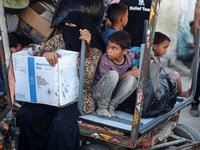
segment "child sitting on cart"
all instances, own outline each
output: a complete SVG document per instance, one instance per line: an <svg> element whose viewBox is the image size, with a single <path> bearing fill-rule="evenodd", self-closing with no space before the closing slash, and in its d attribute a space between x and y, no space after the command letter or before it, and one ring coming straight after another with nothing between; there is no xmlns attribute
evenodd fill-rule
<svg viewBox="0 0 200 150"><path fill-rule="evenodd" d="M34 49L40 46L41 45L33 44L33 43L32 39L27 36L23 34L20 34L20 35L14 32L8 34L9 42L10 49L11 53L15 53L18 52L22 50L29 50L27 49L32 48L28 51L30 51L30 55L32 53Z"/></svg>
<svg viewBox="0 0 200 150"><path fill-rule="evenodd" d="M137 86L137 82L138 74L139 71L137 67L133 68L129 71L127 71L131 66L132 60L138 56L133 53L128 51L128 50L131 46L131 38L130 34L125 31L119 31L112 34L108 37L108 45L106 49L106 53L103 54L100 60L99 65L96 72L95 81L93 85L92 93L95 100L97 100L98 106L97 110L96 111L98 115L101 115L109 117L118 117L115 112L116 107L121 103L127 99L135 90Z"/></svg>
<svg viewBox="0 0 200 150"><path fill-rule="evenodd" d="M166 54L168 48L170 43L170 40L168 36L160 32L155 32L155 36L153 45L153 49L155 56L158 56L158 59ZM188 96L189 98L189 93L187 92L183 92L182 89L181 81L179 73L175 71L173 71L169 73L170 77L176 82L177 86L177 95L183 97L187 98Z"/></svg>

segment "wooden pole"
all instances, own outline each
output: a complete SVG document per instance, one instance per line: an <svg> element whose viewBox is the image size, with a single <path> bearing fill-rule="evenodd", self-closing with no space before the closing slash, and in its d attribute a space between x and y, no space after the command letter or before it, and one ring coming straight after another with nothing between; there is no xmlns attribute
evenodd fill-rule
<svg viewBox="0 0 200 150"><path fill-rule="evenodd" d="M130 140L130 146L132 147L136 147L138 142L137 142L140 125L141 116L144 100L144 99L146 92L146 86L148 73L149 69L150 59L151 50L153 43L155 31L157 20L157 14L160 2L160 0L152 0L151 8L148 25L146 36L144 52L142 62L140 69L139 83L138 87L136 105L134 112L134 116L132 126L132 128Z"/></svg>
<svg viewBox="0 0 200 150"><path fill-rule="evenodd" d="M1 122L6 115L12 108L12 100L14 103L14 78L12 66L11 59L11 54L9 46L8 34L7 30L6 21L5 15L4 8L3 0L0 0L0 37L0 56L2 68L3 73L3 77L5 85L7 99L8 103L6 107L0 114L0 120ZM11 95L12 92L12 97Z"/></svg>

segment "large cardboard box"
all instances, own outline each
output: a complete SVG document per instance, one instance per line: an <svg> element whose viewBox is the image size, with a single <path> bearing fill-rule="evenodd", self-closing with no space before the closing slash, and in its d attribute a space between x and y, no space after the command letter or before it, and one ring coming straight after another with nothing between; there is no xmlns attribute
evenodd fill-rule
<svg viewBox="0 0 200 150"><path fill-rule="evenodd" d="M77 71L77 62L78 54L79 53L65 50L57 50L56 52L62 55L62 58L59 58L57 63L55 67L51 67L45 57L30 56L29 52L24 50L13 54L13 61L15 80L15 99L21 101L35 103L45 104L60 107L64 106L78 98L78 93L79 81Z"/></svg>
<svg viewBox="0 0 200 150"><path fill-rule="evenodd" d="M27 34L28 34L28 36L32 38L32 39L35 43L40 44L43 42L47 41L53 33L54 31L55 30L50 28L51 23L47 20L51 20L53 15L49 15L50 12L47 13L47 10L42 6L38 3L35 3L26 8L25 12L19 15L19 30L24 33Z"/></svg>

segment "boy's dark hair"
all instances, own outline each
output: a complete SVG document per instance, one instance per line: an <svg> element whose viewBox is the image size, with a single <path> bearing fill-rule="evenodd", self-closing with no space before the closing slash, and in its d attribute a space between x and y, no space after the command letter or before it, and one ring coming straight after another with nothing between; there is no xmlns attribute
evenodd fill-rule
<svg viewBox="0 0 200 150"><path fill-rule="evenodd" d="M128 32L124 31L118 31L114 33L109 36L108 35L108 39L110 42L118 44L122 49L122 50L131 48L131 36Z"/></svg>
<svg viewBox="0 0 200 150"><path fill-rule="evenodd" d="M189 24L191 28L192 27L194 22L192 20Z"/></svg>
<svg viewBox="0 0 200 150"><path fill-rule="evenodd" d="M33 43L32 39L23 34L20 34L20 35L14 32L8 34L10 48L13 47L17 48L15 47L17 47L17 43L21 44L21 47L24 48L25 46L29 46L28 45Z"/></svg>
<svg viewBox="0 0 200 150"><path fill-rule="evenodd" d="M107 15L109 19L111 22L112 23L116 23L121 15L125 15L125 14L127 10L127 8L124 4L120 3L115 3L110 5L109 6L107 11Z"/></svg>
<svg viewBox="0 0 200 150"><path fill-rule="evenodd" d="M170 42L171 42L169 37L166 35L160 32L155 32L155 35L153 44L156 44L157 45L165 41L166 40Z"/></svg>

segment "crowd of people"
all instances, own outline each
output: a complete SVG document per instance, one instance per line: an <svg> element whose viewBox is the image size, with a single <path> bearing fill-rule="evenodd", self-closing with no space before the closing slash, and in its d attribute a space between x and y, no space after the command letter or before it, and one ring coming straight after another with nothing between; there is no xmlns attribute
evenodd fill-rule
<svg viewBox="0 0 200 150"><path fill-rule="evenodd" d="M151 0L144 0L140 2L127 0L122 0L114 4L112 1L106 1L106 6L104 32L102 36L96 28L90 17L86 13L78 11L69 12L63 22L62 33L56 35L41 45L34 45L31 39L13 33L9 34L11 52L14 53L31 47L33 51L32 56L38 56L45 57L53 68L62 56L53 51L59 49L63 49L81 52L81 40L85 40L86 49L85 72L84 79L83 102L83 112L88 113L96 111L98 115L109 117L118 117L114 110L122 103L126 102L126 100L137 88L137 81L139 73L139 66L132 66L134 59L140 59L140 49L137 49L139 52L135 54L131 49L134 47L140 47L143 42L143 36L144 20L148 20L150 12ZM66 149L73 150L79 149L79 129L77 121L79 114L76 100L71 105L61 108L41 104L25 103L21 108L17 116L17 124L20 128L19 147L20 150L49 150L57 149L62 150ZM194 48L194 38L196 38L196 27L197 23L200 19L200 2L198 1L194 23L191 23L191 28L185 35L185 48L180 47L184 45L182 40L178 52L178 57L183 61L191 59L195 53ZM162 32L156 32L153 47L152 58L156 61L166 53L170 43L169 37ZM189 97L189 93L182 91L181 79L178 72L173 71L168 73L177 85L177 95L183 97ZM198 113L200 78L198 72L198 80L195 101L192 105L191 112L194 116L199 116ZM3 80L2 70L0 67L0 92L5 92ZM142 9L133 9L140 6L145 7L145 11ZM80 54L78 60L78 71L80 68Z"/></svg>

